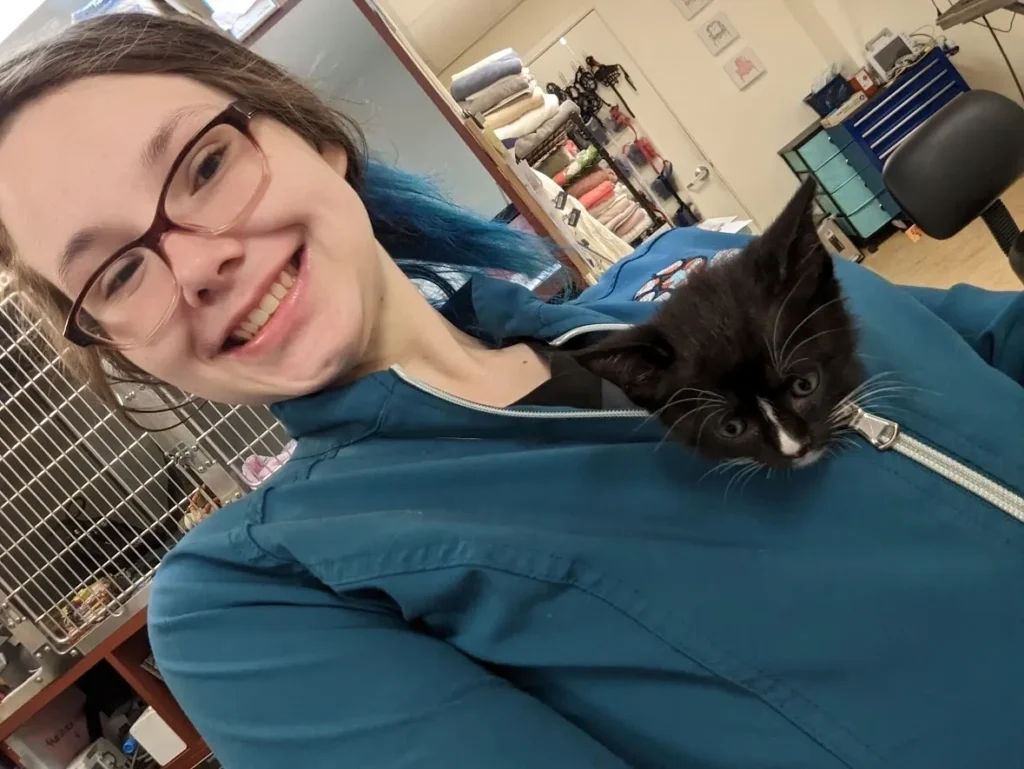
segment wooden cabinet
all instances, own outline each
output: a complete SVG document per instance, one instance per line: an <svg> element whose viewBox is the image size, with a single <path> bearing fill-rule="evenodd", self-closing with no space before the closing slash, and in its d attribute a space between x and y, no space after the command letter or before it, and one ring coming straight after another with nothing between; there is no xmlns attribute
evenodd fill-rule
<svg viewBox="0 0 1024 769"><path fill-rule="evenodd" d="M136 695L156 711L160 716L186 743L187 749L164 769L192 769L210 756L210 751L176 702L165 684L142 667L142 662L150 653L146 622L146 610L138 612L102 643L76 663L70 670L43 690L12 716L0 723L0 740L4 740L34 717L61 693L78 682L88 671L105 662L126 682ZM10 751L5 748L4 752L11 758Z"/></svg>

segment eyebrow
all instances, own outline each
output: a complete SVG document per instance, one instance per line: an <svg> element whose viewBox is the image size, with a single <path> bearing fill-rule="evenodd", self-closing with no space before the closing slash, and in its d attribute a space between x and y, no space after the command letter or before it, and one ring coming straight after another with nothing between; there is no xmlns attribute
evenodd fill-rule
<svg viewBox="0 0 1024 769"><path fill-rule="evenodd" d="M178 127L184 120L202 111L197 105L181 108L167 115L145 145L141 154L140 162L146 169L153 169L167 151ZM73 262L94 245L102 231L100 227L85 227L72 235L64 247L59 258L58 275L60 281L66 285L67 274Z"/></svg>
<svg viewBox="0 0 1024 769"><path fill-rule="evenodd" d="M199 107L191 106L182 108L170 114L165 118L144 147L141 157L142 166L149 169L153 169L166 152L177 129L182 121L200 111Z"/></svg>
<svg viewBox="0 0 1024 769"><path fill-rule="evenodd" d="M75 233L68 241L61 254L59 263L58 276L62 283L67 284L67 274L74 260L94 245L100 234L100 229L96 227L87 227Z"/></svg>

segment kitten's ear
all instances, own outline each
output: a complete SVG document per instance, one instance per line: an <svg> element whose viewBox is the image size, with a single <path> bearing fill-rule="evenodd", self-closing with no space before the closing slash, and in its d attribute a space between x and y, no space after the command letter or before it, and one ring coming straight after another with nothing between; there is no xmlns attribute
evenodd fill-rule
<svg viewBox="0 0 1024 769"><path fill-rule="evenodd" d="M576 358L582 366L598 376L618 386L630 397L652 394L656 390L660 374L675 361L675 353L670 343L659 330L649 325L643 325L624 331L615 333L597 344L576 353Z"/></svg>
<svg viewBox="0 0 1024 769"><path fill-rule="evenodd" d="M831 265L827 252L818 237L813 218L813 206L818 184L813 178L807 178L781 213L762 235L760 253L762 258L774 263L764 265L772 272L776 271L782 284L786 284L799 275L817 271L820 266L826 262Z"/></svg>

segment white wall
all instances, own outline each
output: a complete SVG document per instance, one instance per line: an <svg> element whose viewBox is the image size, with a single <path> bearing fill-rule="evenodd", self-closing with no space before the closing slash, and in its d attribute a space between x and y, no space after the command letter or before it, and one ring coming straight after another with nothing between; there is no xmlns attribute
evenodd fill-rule
<svg viewBox="0 0 1024 769"><path fill-rule="evenodd" d="M819 6L831 5L839 9L832 14L832 19L855 49L859 49L883 27L888 27L895 32L909 33L927 25L935 24L936 12L931 0L797 0L798 3L815 3ZM962 50L952 61L972 87L997 91L1017 101L1020 97L1004 61L987 29L974 24L966 24L955 28L945 33L950 40L960 45ZM1019 75L1024 79L1024 18L1018 18L1011 33L1005 34L998 33L1005 49ZM1006 30L1014 16L1008 11L998 11L989 16L992 25ZM945 8L948 4L947 0L938 0L939 7ZM940 30L925 30L933 34L942 34Z"/></svg>
<svg viewBox="0 0 1024 769"><path fill-rule="evenodd" d="M524 0L438 75L447 84L452 73L507 45L528 56L595 7L636 61L678 119L762 226L777 212L796 182L777 156L777 150L816 118L801 101L815 76L834 60L848 67L863 66L862 45L883 27L908 33L933 23L937 14L930 0L717 0L697 18L719 11L726 11L742 35L742 45L752 45L766 65L767 74L745 92L738 92L720 69L725 54L713 59L693 35L694 22L686 22L670 0ZM986 28L967 24L945 34L963 50L952 60L973 87L992 89L1019 100L1013 81ZM1024 19L1019 20L1011 33L1000 37L1020 75L1024 78ZM999 11L990 17L997 26L1007 28L1012 14Z"/></svg>
<svg viewBox="0 0 1024 769"><path fill-rule="evenodd" d="M784 4L819 50L828 61L838 63L844 68L844 72L851 75L865 63L861 53L862 43L852 27L843 7L844 0L783 0Z"/></svg>
<svg viewBox="0 0 1024 769"><path fill-rule="evenodd" d="M440 80L447 86L452 75L493 52L510 46L525 57L543 42L548 40L552 32L557 29L562 30L580 18L596 4L591 0L522 0L503 18L483 34L439 73ZM418 48L421 44L418 38L412 37Z"/></svg>
<svg viewBox="0 0 1024 769"><path fill-rule="evenodd" d="M253 47L257 52L281 64L306 81L322 95L358 121L366 133L371 150L381 158L412 172L433 176L455 201L490 218L504 208L507 202L494 180L354 5L347 0L302 0Z"/></svg>
<svg viewBox="0 0 1024 769"><path fill-rule="evenodd" d="M402 30L410 39L417 41L419 52L435 72L441 71L515 7L522 0L380 0L380 6L399 23Z"/></svg>
<svg viewBox="0 0 1024 769"><path fill-rule="evenodd" d="M698 19L722 10L727 13L743 38L731 50L751 45L764 63L768 73L742 93L722 69L728 54L712 57L694 34L697 20L687 23L671 0L525 0L440 75L446 84L451 73L493 51L510 45L527 57L594 6L625 47L675 115L761 226L766 225L778 212L797 183L776 152L815 119L814 113L801 102L815 76L827 66L828 60L781 0L716 0Z"/></svg>

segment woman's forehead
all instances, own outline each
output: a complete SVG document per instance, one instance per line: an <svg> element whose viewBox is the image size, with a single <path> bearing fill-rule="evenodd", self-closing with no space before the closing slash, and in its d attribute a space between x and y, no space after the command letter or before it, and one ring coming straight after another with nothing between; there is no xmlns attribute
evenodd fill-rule
<svg viewBox="0 0 1024 769"><path fill-rule="evenodd" d="M215 112L227 104L228 98L215 90L186 77L150 75L109 75L83 79L56 90L27 105L11 120L0 142L0 162L20 149L37 147L44 144L54 153L67 146L73 156L87 160L109 148L128 149L147 140L149 136L169 114L191 108L200 113L206 109Z"/></svg>
<svg viewBox="0 0 1024 769"><path fill-rule="evenodd" d="M11 120L0 142L0 218L11 234L20 256L52 281L63 242L81 228L133 222L136 205L151 218L156 194L177 149L229 100L216 91L187 78L163 76L104 76L78 81L28 104ZM166 128L163 157L152 157L159 133Z"/></svg>

